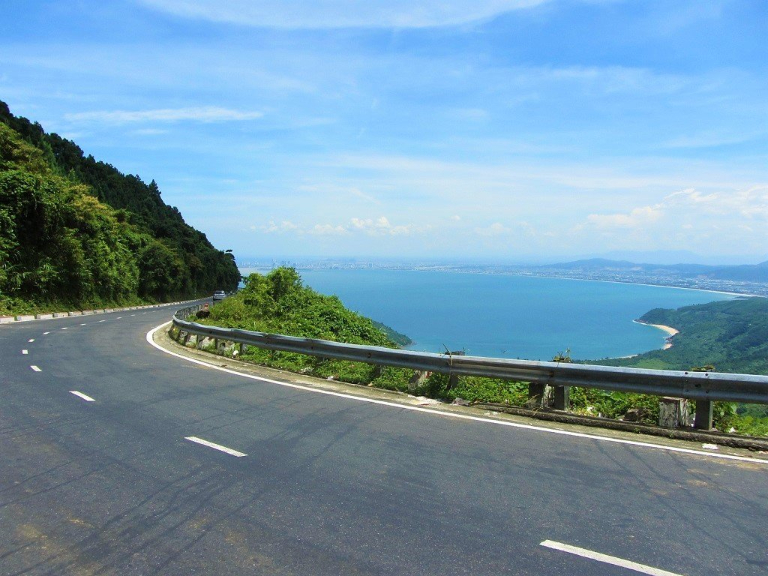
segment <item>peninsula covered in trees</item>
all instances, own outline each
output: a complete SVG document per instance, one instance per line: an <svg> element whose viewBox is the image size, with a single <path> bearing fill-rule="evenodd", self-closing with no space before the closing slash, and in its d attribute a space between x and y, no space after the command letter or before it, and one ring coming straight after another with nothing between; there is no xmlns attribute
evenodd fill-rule
<svg viewBox="0 0 768 576"><path fill-rule="evenodd" d="M114 167L84 154L75 143L52 133L46 133L39 124L13 115L5 103L0 101L0 313L139 302L155 302L206 295L217 289L234 290L241 279L233 255L214 248L203 233L186 224L178 210L165 204L154 180L147 184L137 176L124 174Z"/></svg>

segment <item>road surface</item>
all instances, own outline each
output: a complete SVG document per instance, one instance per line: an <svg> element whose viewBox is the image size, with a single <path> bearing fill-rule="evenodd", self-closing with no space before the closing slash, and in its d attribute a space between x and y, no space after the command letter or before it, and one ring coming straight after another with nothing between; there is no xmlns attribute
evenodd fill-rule
<svg viewBox="0 0 768 576"><path fill-rule="evenodd" d="M696 444L689 453L541 430L459 418L245 378L169 355L148 344L146 333L171 318L170 308L164 308L0 325L0 574L336 574L501 574L556 575L684 574L692 576L768 574L768 465L758 460L712 458Z"/></svg>

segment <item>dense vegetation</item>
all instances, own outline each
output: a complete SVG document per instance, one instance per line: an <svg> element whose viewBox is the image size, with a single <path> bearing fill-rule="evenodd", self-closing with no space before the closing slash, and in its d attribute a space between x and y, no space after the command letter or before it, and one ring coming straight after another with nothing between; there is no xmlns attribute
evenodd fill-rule
<svg viewBox="0 0 768 576"><path fill-rule="evenodd" d="M768 375L768 298L746 298L684 307L676 310L654 309L644 315L640 320L647 323L671 326L680 331L673 339L674 346L666 350L656 350L630 358L622 359L600 360L599 364L674 370L688 370L710 366L712 370L720 372L759 374Z"/></svg>
<svg viewBox="0 0 768 576"><path fill-rule="evenodd" d="M264 276L254 273L246 279L245 289L212 308L209 316L198 321L221 326L360 344L395 347L396 343L374 322L346 309L336 297L321 295L302 285L301 279L293 268L279 268ZM469 402L485 402L524 406L528 400L528 383L476 377L461 377L452 382L446 374L423 375L420 379L411 369L379 368L366 364L316 358L295 354L266 351L252 347L240 358L264 365L321 377L391 389L448 401L460 398ZM610 392L594 389L572 388L571 393L571 409L578 413L619 419L632 410L637 421L648 423L658 422L659 402L657 396ZM722 431L733 427L738 431L756 435L768 435L768 425L762 406L742 406L737 414L735 404L716 403L715 424ZM752 332L764 319L766 300L753 299L744 301L719 302L715 308L727 316L719 319L725 323L734 315L745 318L753 315L761 318L745 325L735 323L726 330L727 335L744 334L734 346L745 346ZM679 311L653 311L644 317L645 321L679 326L666 313L677 312L686 317L686 308ZM556 354L554 361L571 362L568 351ZM683 357L701 360L703 356ZM710 311L701 317L711 317Z"/></svg>
<svg viewBox="0 0 768 576"><path fill-rule="evenodd" d="M337 297L322 295L303 285L299 275L293 268L278 268L265 276L255 273L244 279L244 287L212 308L208 317L199 321L219 326L240 328L257 331L351 343L396 348L397 344L387 336L386 332L369 319L345 308ZM381 376L373 366L363 364L316 358L297 354L267 351L251 347L243 358L265 365L323 377L332 377L355 383L370 382Z"/></svg>
<svg viewBox="0 0 768 576"><path fill-rule="evenodd" d="M232 255L215 249L204 235L186 224L177 209L164 205L156 183L145 184L137 176L123 175L113 167L85 156L75 144L54 134L46 134L41 126L12 115L5 104L0 101L0 313L145 301L159 301L207 294L216 289L234 290L239 280L239 274Z"/></svg>
<svg viewBox="0 0 768 576"><path fill-rule="evenodd" d="M673 339L674 345L666 350L654 350L631 358L602 360L594 363L608 365L671 370L702 370L722 372L768 375L768 299L756 297L689 306L674 310L666 309L653 309L639 319L645 323L670 326L680 331ZM719 417L724 428L732 427L756 435L768 435L768 406L724 403L718 403Z"/></svg>

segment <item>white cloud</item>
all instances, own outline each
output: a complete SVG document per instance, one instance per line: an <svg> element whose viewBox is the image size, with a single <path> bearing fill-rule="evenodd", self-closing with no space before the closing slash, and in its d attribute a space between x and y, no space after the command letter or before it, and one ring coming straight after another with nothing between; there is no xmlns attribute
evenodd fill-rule
<svg viewBox="0 0 768 576"><path fill-rule="evenodd" d="M311 228L308 233L312 235L323 236L336 236L345 235L349 233L347 229L340 225L336 225L336 226L328 224L317 224Z"/></svg>
<svg viewBox="0 0 768 576"><path fill-rule="evenodd" d="M608 214L590 214L587 218L587 223L598 228L604 229L609 228L638 228L647 226L657 221L664 215L660 205L656 206L649 206L633 209L630 213Z"/></svg>
<svg viewBox="0 0 768 576"><path fill-rule="evenodd" d="M377 219L369 219L351 218L351 225L354 230L361 231L371 236L380 236L384 235L397 236L402 236L425 232L431 229L431 225L418 226L414 224L402 225L392 225L386 216L382 216Z"/></svg>
<svg viewBox="0 0 768 576"><path fill-rule="evenodd" d="M459 25L491 18L506 12L541 5L549 0L476 0L471 2L466 0L398 0L361 2L357 0L316 0L304 2L287 2L279 0L230 0L223 2L216 0L138 0L145 5L184 17L249 26L285 28L305 28L310 29L356 27L391 28L416 28Z"/></svg>
<svg viewBox="0 0 768 576"><path fill-rule="evenodd" d="M96 122L106 124L120 124L158 122L169 122L192 121L207 123L254 120L262 118L264 113L255 111L245 112L219 107L192 107L190 108L139 110L96 111L65 114L64 119L70 122Z"/></svg>
<svg viewBox="0 0 768 576"><path fill-rule="evenodd" d="M292 222L287 220L283 220L278 224L271 219L266 226L250 226L251 230L260 230L263 232L271 234L276 233L294 232L300 229L300 227Z"/></svg>
<svg viewBox="0 0 768 576"><path fill-rule="evenodd" d="M505 226L503 224L496 222L487 227L481 228L475 228L475 231L478 235L486 237L494 237L511 235L513 233L513 229Z"/></svg>
<svg viewBox="0 0 768 576"><path fill-rule="evenodd" d="M707 250L712 253L746 253L764 254L768 243L768 185L760 185L744 189L724 190L704 193L694 188L689 188L667 195L657 204L638 207L624 213L590 214L582 222L571 229L570 233L573 240L593 244L601 239L610 240L612 248L628 248L643 246L649 249L663 249L672 246L683 246L689 249Z"/></svg>

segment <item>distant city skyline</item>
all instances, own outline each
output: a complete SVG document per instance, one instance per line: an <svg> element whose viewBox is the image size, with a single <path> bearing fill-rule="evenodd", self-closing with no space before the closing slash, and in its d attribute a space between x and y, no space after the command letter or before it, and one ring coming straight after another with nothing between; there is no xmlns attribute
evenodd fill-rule
<svg viewBox="0 0 768 576"><path fill-rule="evenodd" d="M0 97L12 110L79 144L85 153L159 185L163 198L222 250L232 249L239 259L261 257L479 259L509 262L556 262L610 254L657 254L661 260L682 253L702 263L757 263L768 258L768 4L762 0L663 1L583 0L515 0L354 2L346 0L280 2L253 0L150 0L50 2L35 0L0 5Z"/></svg>

